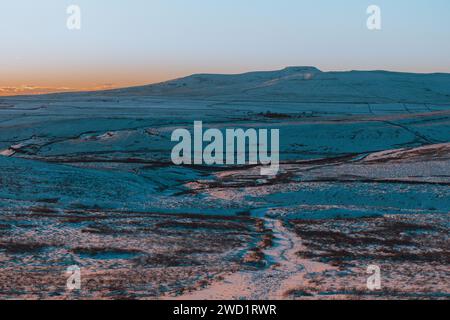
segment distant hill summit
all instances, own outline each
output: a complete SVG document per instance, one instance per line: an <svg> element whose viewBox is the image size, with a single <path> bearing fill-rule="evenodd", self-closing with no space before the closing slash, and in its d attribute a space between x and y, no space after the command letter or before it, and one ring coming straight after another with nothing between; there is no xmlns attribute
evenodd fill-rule
<svg viewBox="0 0 450 320"><path fill-rule="evenodd" d="M314 67L288 67L281 70L271 71L257 71L238 74L196 74L181 78L157 84L147 85L138 87L112 90L116 92L122 92L128 94L131 92L141 92L144 94L171 95L182 96L186 95L191 96L215 96L223 94L231 94L244 93L250 90L256 90L260 88L269 87L280 81L293 80L306 80L311 79L322 71Z"/></svg>
<svg viewBox="0 0 450 320"><path fill-rule="evenodd" d="M240 74L197 74L161 83L136 87L113 90L101 93L108 95L125 95L154 96L199 99L247 101L281 101L304 102L323 102L400 103L450 103L450 74L437 73L433 74L421 74L379 71L323 72L315 67L307 66L295 66L273 71L259 71Z"/></svg>

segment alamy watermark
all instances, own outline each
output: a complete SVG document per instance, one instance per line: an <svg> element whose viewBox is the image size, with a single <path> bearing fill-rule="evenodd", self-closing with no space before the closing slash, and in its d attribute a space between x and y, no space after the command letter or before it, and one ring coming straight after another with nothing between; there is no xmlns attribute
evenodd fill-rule
<svg viewBox="0 0 450 320"><path fill-rule="evenodd" d="M66 271L66 273L68 276L66 283L66 288L71 291L76 290L80 290L81 288L81 268L75 265L73 266L69 266Z"/></svg>
<svg viewBox="0 0 450 320"><path fill-rule="evenodd" d="M257 130L252 128L248 129L225 129L225 135L221 130L213 128L203 131L203 125L202 121L194 121L193 137L189 130L185 129L177 129L173 131L171 138L172 142L179 142L173 147L171 155L172 162L177 165L254 165L261 164L260 174L266 176L272 176L277 175L279 168L279 129L261 129ZM270 134L270 145L269 142L269 132Z"/></svg>
<svg viewBox="0 0 450 320"><path fill-rule="evenodd" d="M73 4L67 7L66 12L69 16L67 18L66 25L67 29L72 30L81 30L81 9L79 5ZM382 25L381 24L381 10L380 6L376 5L371 5L367 7L366 12L369 16L367 19L366 24L367 28L372 31L377 30L381 30Z"/></svg>
<svg viewBox="0 0 450 320"><path fill-rule="evenodd" d="M368 29L373 31L376 30L381 30L381 9L379 6L375 5L371 5L367 8L366 13L371 16L369 16L366 23Z"/></svg>
<svg viewBox="0 0 450 320"><path fill-rule="evenodd" d="M381 290L381 268L377 265L369 265L367 269L367 274L371 274L370 275L367 279L367 287L369 291Z"/></svg>
<svg viewBox="0 0 450 320"><path fill-rule="evenodd" d="M71 5L67 7L66 12L69 15L66 22L67 29L72 30L80 30L81 28L81 8L77 5Z"/></svg>

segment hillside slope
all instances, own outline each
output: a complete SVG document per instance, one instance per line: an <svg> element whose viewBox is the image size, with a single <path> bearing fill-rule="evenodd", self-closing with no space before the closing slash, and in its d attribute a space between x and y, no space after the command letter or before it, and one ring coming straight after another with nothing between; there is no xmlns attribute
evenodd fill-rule
<svg viewBox="0 0 450 320"><path fill-rule="evenodd" d="M419 74L376 71L323 72L313 67L289 67L278 71L254 72L232 75L208 74L198 74L158 84L109 91L106 95L134 95L217 99L221 100L268 101L330 102L351 102L370 103L383 102L446 103L450 103L450 74Z"/></svg>

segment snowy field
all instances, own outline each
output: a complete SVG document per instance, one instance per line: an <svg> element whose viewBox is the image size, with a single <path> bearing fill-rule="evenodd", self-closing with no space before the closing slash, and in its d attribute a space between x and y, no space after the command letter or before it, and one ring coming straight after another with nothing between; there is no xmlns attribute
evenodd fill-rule
<svg viewBox="0 0 450 320"><path fill-rule="evenodd" d="M448 237L450 203L450 74L412 74L383 72L323 72L311 67L292 67L279 71L229 75L196 75L155 85L109 91L0 98L0 298L198 298L202 299L227 298L323 299L342 298L450 298L450 245ZM171 161L171 132L178 128L192 129L193 121L202 121L206 128L280 128L280 171L276 177L260 177L258 166L174 166ZM367 265L380 265L385 286L381 291L370 292L365 286ZM66 267L77 264L82 270L82 291L66 291Z"/></svg>

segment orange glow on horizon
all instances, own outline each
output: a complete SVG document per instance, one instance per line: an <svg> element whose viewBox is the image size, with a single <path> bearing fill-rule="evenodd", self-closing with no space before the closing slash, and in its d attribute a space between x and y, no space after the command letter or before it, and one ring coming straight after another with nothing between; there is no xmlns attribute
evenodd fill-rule
<svg viewBox="0 0 450 320"><path fill-rule="evenodd" d="M92 91L96 91L113 89L123 87L112 84L105 84L103 85L99 85L88 87L63 87L41 86L25 85L4 87L0 87L0 96L30 95L35 95L52 93L71 92Z"/></svg>
<svg viewBox="0 0 450 320"><path fill-rule="evenodd" d="M31 95L68 92L95 91L146 85L158 83L186 75L183 73L142 70L129 70L129 72L120 71L102 70L88 71L85 69L77 72L72 71L70 75L65 74L61 71L47 70L31 70L19 72L9 72L0 78L0 96Z"/></svg>

